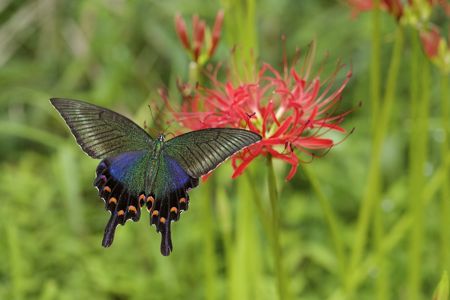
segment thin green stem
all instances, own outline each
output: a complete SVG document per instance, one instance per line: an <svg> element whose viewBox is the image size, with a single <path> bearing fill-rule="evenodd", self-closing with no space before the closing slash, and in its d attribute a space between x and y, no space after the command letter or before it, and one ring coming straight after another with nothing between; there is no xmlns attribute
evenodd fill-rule
<svg viewBox="0 0 450 300"><path fill-rule="evenodd" d="M224 251L225 261L225 272L227 288L227 299L234 299L232 292L233 288L233 256L235 252L233 248L234 247L232 233L232 210L230 204L230 199L227 195L224 189L217 189L217 223L221 233ZM220 173L220 169L216 171Z"/></svg>
<svg viewBox="0 0 450 300"><path fill-rule="evenodd" d="M250 184L252 191L255 206L257 209L260 220L263 226L265 231L269 235L269 239L270 238L274 235L271 233L272 229L270 221L271 216L267 209L266 210L262 201L262 198L257 187L258 186L253 183L257 182L254 179L253 175L251 174L251 170L247 170L245 173L247 179Z"/></svg>
<svg viewBox="0 0 450 300"><path fill-rule="evenodd" d="M379 114L381 98L381 89L380 85L381 79L380 71L381 65L381 37L380 33L381 29L380 10L380 0L374 0L374 9L372 15L372 43L371 66L370 65L371 77L370 88L372 132L374 137L378 126ZM375 193L371 196L375 199L374 220L374 243L376 250L376 258L378 262L378 275L376 279L376 287L377 299L384 300L389 299L389 293L388 262L384 259L385 254L381 247L382 242L385 234L383 212L378 204L380 201L380 192L381 182L376 181L371 192Z"/></svg>
<svg viewBox="0 0 450 300"><path fill-rule="evenodd" d="M8 247L9 261L10 270L11 294L13 299L17 299L19 300L24 299L25 287L25 283L26 279L23 273L23 266L24 258L21 253L22 252L20 242L20 234L15 223L13 222L7 222L6 231L6 239Z"/></svg>
<svg viewBox="0 0 450 300"><path fill-rule="evenodd" d="M332 238L338 261L340 274L340 278L344 281L347 272L346 265L346 259L344 251L344 245L340 234L341 230L340 226L331 206L329 201L324 193L320 187L320 184L316 176L312 170L308 167L304 165L303 169L305 172L313 189L316 194L323 212L329 228ZM342 283L345 284L345 282Z"/></svg>
<svg viewBox="0 0 450 300"><path fill-rule="evenodd" d="M388 72L386 92L382 108L378 122L378 129L374 134L369 172L361 207L359 213L355 237L350 262L350 270L355 270L361 259L362 258L367 239L367 233L371 218L371 214L375 206L379 202L377 190L379 185L380 175L381 150L388 128L392 113L399 69L402 53L404 36L402 28L399 25L396 30L395 42ZM354 291L349 288L347 297L351 298ZM351 281L352 274L348 271L348 280ZM350 281L347 286L351 286Z"/></svg>
<svg viewBox="0 0 450 300"><path fill-rule="evenodd" d="M256 5L255 0L247 0L243 1L237 0L222 0L227 18L227 22L225 24L225 31L226 39L231 49L232 46L235 50L233 54L231 63L232 65L231 69L234 73L232 77L236 82L243 81L250 81L254 79L254 70L258 49L257 38L256 15Z"/></svg>
<svg viewBox="0 0 450 300"><path fill-rule="evenodd" d="M401 219L397 221L394 227L390 229L389 233L387 233L382 243L382 250L384 253L388 253L394 249L399 243L405 239L411 229L414 222L413 216L410 214L405 214ZM450 166L450 153L448 153L442 165L433 175L423 188L421 197L422 198L424 210L442 186L448 184L444 180L446 171ZM377 267L378 262L374 256L370 255L352 272L352 277L350 281L351 290L355 290L367 277L370 273L366 271ZM341 291L337 291L338 294Z"/></svg>
<svg viewBox="0 0 450 300"><path fill-rule="evenodd" d="M188 82L193 86L194 86L198 83L201 83L202 79L202 66L194 61L191 61L189 64L189 69Z"/></svg>
<svg viewBox="0 0 450 300"><path fill-rule="evenodd" d="M449 203L450 195L450 189L448 184L443 184L441 192L441 217L440 215L441 223L440 229L441 237L441 261L444 269L449 270L450 268L449 254L450 244L450 201ZM446 156L450 151L449 147L450 139L450 134L449 130L450 126L449 109L449 83L448 74L442 72L441 77L441 109L442 113L441 117L443 136L441 147L441 161L444 165ZM444 173L444 182L449 182L450 171L448 165Z"/></svg>
<svg viewBox="0 0 450 300"><path fill-rule="evenodd" d="M372 13L372 43L371 64L370 68L371 74L370 88L372 132L374 137L378 127L379 114L381 98L381 88L380 84L381 80L381 74L380 70L381 66L381 38L380 1L376 0L374 2L374 9ZM382 242L384 239L384 223L383 212L380 208L380 192L381 182L376 181L371 192L375 193L371 196L375 199L374 220L374 243L376 250L376 255L378 263L378 275L376 281L376 287L377 299L383 300L390 299L388 294L389 288L388 267L387 262L384 258L385 254L381 247Z"/></svg>
<svg viewBox="0 0 450 300"><path fill-rule="evenodd" d="M425 182L424 169L427 157L429 111L430 95L429 91L430 87L430 73L428 60L418 58L423 62L420 72L420 90L422 93L417 104L417 109L412 117L413 123L410 137L411 141L410 158L410 171L409 175L410 185L409 195L410 209L409 213L412 214L414 221L410 237L409 268L408 287L409 289L408 298L413 300L421 298L422 264L422 253L424 241L424 211L423 202L421 198L423 186Z"/></svg>
<svg viewBox="0 0 450 300"><path fill-rule="evenodd" d="M275 268L277 279L277 284L279 299L282 300L287 299L287 283L285 279L285 273L283 268L282 257L282 253L280 237L280 220L279 216L280 214L278 206L279 201L278 196L277 186L275 174L273 165L272 156L268 154L267 159L268 178L269 196L272 212L272 243Z"/></svg>
<svg viewBox="0 0 450 300"><path fill-rule="evenodd" d="M245 179L238 181L238 199L236 215L235 246L233 248L233 261L231 289L232 299L260 299L256 296L259 292L257 287L261 272L260 269L260 242L257 233L256 223L254 219L254 207L253 202L248 200L252 195L250 184Z"/></svg>
<svg viewBox="0 0 450 300"><path fill-rule="evenodd" d="M209 197L204 197L203 204L203 211L202 218L203 222L204 240L205 245L204 248L204 256L205 286L205 299L216 299L217 297L215 292L217 289L215 283L217 282L216 273L216 259L214 251L214 246L215 234L214 232L215 228L213 220L213 211L211 203L215 202L217 194L217 182L215 176L211 176L207 185Z"/></svg>
<svg viewBox="0 0 450 300"><path fill-rule="evenodd" d="M389 286L389 262L386 258L387 253L384 251L383 242L385 238L384 215L380 204L381 198L379 193L381 193L379 187L375 190L378 194L374 196L378 199L377 203L374 210L374 242L376 254L377 267L378 275L376 281L376 287L377 299L381 300L385 300L390 299Z"/></svg>
<svg viewBox="0 0 450 300"><path fill-rule="evenodd" d="M370 77L370 89L371 109L372 131L375 131L377 127L378 116L381 97L380 96L380 81L381 53L381 41L380 32L381 26L380 17L379 0L374 0L374 8L372 12L372 50L371 54Z"/></svg>

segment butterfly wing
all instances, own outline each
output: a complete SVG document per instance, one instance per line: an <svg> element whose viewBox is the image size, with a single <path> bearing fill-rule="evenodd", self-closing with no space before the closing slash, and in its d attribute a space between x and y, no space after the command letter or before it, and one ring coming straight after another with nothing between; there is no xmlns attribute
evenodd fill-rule
<svg viewBox="0 0 450 300"><path fill-rule="evenodd" d="M170 223L173 221L178 221L181 212L188 209L189 197L187 191L192 188L196 187L199 183L198 178L194 178L187 174L185 170L180 166L178 162L167 155L162 150L158 163L157 174L152 189L152 194L154 198L151 203L147 207L150 213L150 224L156 226L157 231L161 233L161 253L165 256L169 255L172 250Z"/></svg>
<svg viewBox="0 0 450 300"><path fill-rule="evenodd" d="M110 110L91 104L77 100L57 98L52 98L50 101L64 119L79 144L85 153L94 158L101 159L114 156L126 152L149 149L153 142L152 138L139 126L124 116Z"/></svg>
<svg viewBox="0 0 450 300"><path fill-rule="evenodd" d="M206 174L215 168L221 163L235 153L261 140L261 136L253 132L241 129L229 128L211 128L202 130L192 131L184 134L167 141L164 148L164 152L173 159L177 161L187 174L194 178L198 178Z"/></svg>
<svg viewBox="0 0 450 300"><path fill-rule="evenodd" d="M151 159L149 151L142 150L122 153L116 156L103 159L98 166L96 172L96 178L93 185L97 187L100 197L105 201L105 208L111 212L111 216L105 230L104 237L102 243L103 247L109 247L113 242L115 230L118 224L124 225L129 218L135 221L139 220L141 213L141 209L147 199L146 195L150 194L146 189L145 179L149 171L149 167Z"/></svg>
<svg viewBox="0 0 450 300"><path fill-rule="evenodd" d="M117 224L124 224L129 219L136 221L140 219L140 208L145 202L145 195L149 193L145 180L148 174L151 157L150 153L154 147L154 140L140 127L126 117L107 109L77 100L52 98L51 102L64 119L82 149L91 157L102 159L97 168L94 184L99 190L99 195L105 202L105 208L111 212L111 217L106 227L102 245L107 247L112 244Z"/></svg>
<svg viewBox="0 0 450 300"><path fill-rule="evenodd" d="M189 132L176 137L166 142L163 147L159 161L158 170L153 191L155 196L155 200L152 206L149 208L151 216L151 224L155 224L157 231L161 233L161 253L168 256L172 250L172 246L170 228L171 221L178 221L181 211L187 210L189 201L188 190L198 185L199 177L206 174L215 168L229 157L238 151L260 140L260 136L252 132L239 129L217 128L213 128Z"/></svg>

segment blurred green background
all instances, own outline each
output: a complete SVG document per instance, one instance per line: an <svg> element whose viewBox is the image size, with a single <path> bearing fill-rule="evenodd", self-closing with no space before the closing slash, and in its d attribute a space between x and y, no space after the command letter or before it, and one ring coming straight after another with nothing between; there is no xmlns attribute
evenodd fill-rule
<svg viewBox="0 0 450 300"><path fill-rule="evenodd" d="M148 103L164 106L156 90L165 86L176 96L176 80L187 78L189 60L174 31L174 14L179 11L189 23L191 15L198 14L212 24L217 10L234 1L204 1L98 0L62 1L52 0L2 0L0 4L0 299L278 299L271 250L254 207L252 187L244 175L233 181L230 163L223 164L213 175L219 186L217 199L210 200L208 181L192 191L190 208L173 227L174 252L168 257L161 257L159 250L160 236L148 224L147 216L143 215L140 222L118 228L114 245L107 249L101 247L102 232L109 216L92 185L96 163L82 152L57 113L48 101L51 96L81 99L110 108L132 118L139 124L152 124ZM368 211L366 237L360 260L353 264L349 262L357 239L367 179L374 130L370 122L370 73L372 22L370 13L353 18L344 2L329 1L263 0L256 4L257 60L281 67L283 50L281 35L287 36L286 53L290 56L313 40L317 42L317 62L327 55L331 67L338 58L352 67L353 76L343 95L342 109L356 108L343 124L346 129L357 128L346 141L333 149L327 156L301 168L291 182L285 182L288 166L277 164L276 169L280 193L281 239L290 299L430 299L443 271L449 267L448 200L441 195L441 188L448 185L448 154L440 152L449 128L441 107L442 90L449 81L420 54L414 54L411 40L405 41L392 110L380 157L378 200ZM411 65L415 59L428 70L426 91L429 97L429 116L425 125L426 154L419 172L423 179L423 200L411 207L411 127L417 122L410 110ZM381 91L383 95L397 25L393 17L381 13ZM337 223L344 259L338 257L325 215L324 201L329 204ZM260 160L249 171L256 178L262 178L257 188L266 202L265 168ZM213 61L218 62L228 59L233 44L226 32ZM407 296L413 282L418 285L415 297ZM225 9L225 29L231 12ZM243 209L249 211L245 218L240 214ZM411 272L420 277L408 279Z"/></svg>

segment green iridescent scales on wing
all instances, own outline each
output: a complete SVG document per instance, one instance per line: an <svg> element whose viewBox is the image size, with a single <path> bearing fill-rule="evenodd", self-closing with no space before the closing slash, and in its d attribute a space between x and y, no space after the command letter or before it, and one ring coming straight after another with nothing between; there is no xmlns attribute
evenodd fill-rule
<svg viewBox="0 0 450 300"><path fill-rule="evenodd" d="M146 186L146 179L148 175L149 168L148 167L152 162L151 152L145 150L139 151L127 152L111 158L109 160L111 165L109 171L114 178L126 185L129 192L134 195L139 195L142 191L146 194L151 194L150 186Z"/></svg>
<svg viewBox="0 0 450 300"><path fill-rule="evenodd" d="M77 100L52 98L51 102L64 119L81 147L90 157L102 159L97 168L94 186L99 190L99 195L105 202L105 208L112 213L105 229L102 245L108 247L113 243L116 226L130 220L139 221L142 207L149 211L150 225L155 225L157 231L162 234L160 250L163 255L169 255L173 248L171 238L170 222L179 220L181 212L188 209L189 201L188 191L198 185L200 177L208 173L236 152L260 140L260 136L252 132L240 129L214 128L189 132L166 141L163 134L154 139L140 127L126 117L107 109Z"/></svg>
<svg viewBox="0 0 450 300"><path fill-rule="evenodd" d="M238 151L260 140L260 136L252 132L240 129L228 128L212 128L189 132L176 137L166 142L165 150L167 154L177 160L190 176L195 177L203 176L215 168L229 157Z"/></svg>
<svg viewBox="0 0 450 300"><path fill-rule="evenodd" d="M52 98L51 102L64 119L75 137L78 143L86 153L92 157L101 159L114 156L126 152L140 150L149 150L154 141L142 128L127 118L108 109L84 102L76 100L68 99Z"/></svg>

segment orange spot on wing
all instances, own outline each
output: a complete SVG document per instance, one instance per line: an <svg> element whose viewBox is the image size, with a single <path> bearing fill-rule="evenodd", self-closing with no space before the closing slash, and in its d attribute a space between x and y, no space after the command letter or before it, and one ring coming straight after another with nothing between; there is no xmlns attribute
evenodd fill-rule
<svg viewBox="0 0 450 300"><path fill-rule="evenodd" d="M153 204L155 199L151 196L150 196L148 197L147 198L147 202L151 202Z"/></svg>
<svg viewBox="0 0 450 300"><path fill-rule="evenodd" d="M137 211L136 207L132 205L131 204L128 208L128 211L134 213L138 212Z"/></svg>
<svg viewBox="0 0 450 300"><path fill-rule="evenodd" d="M110 193L111 192L111 188L109 186L105 186L103 189L104 192Z"/></svg>
<svg viewBox="0 0 450 300"><path fill-rule="evenodd" d="M172 212L176 214L177 214L178 210L176 207L171 207L170 212Z"/></svg>
<svg viewBox="0 0 450 300"><path fill-rule="evenodd" d="M158 216L159 215L159 211L158 210L154 210L152 214L152 216Z"/></svg>
<svg viewBox="0 0 450 300"><path fill-rule="evenodd" d="M117 199L115 197L111 197L108 202L110 204L117 204Z"/></svg>
<svg viewBox="0 0 450 300"><path fill-rule="evenodd" d="M162 224L165 224L166 220L163 216L162 218L161 216L160 221Z"/></svg>
<svg viewBox="0 0 450 300"><path fill-rule="evenodd" d="M185 197L183 197L179 199L179 203L186 203L187 201Z"/></svg>
<svg viewBox="0 0 450 300"><path fill-rule="evenodd" d="M119 210L117 213L118 216L123 216L125 214L124 210Z"/></svg>

